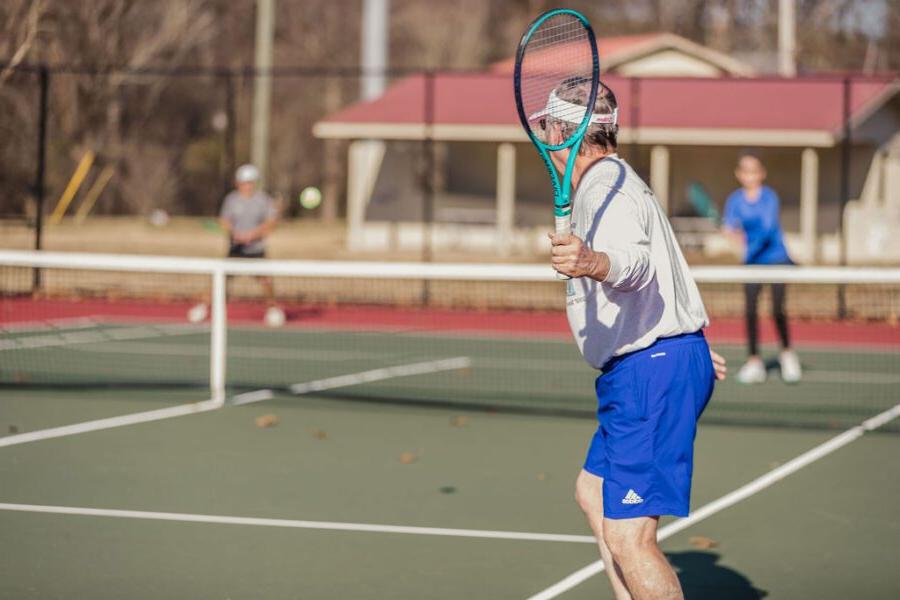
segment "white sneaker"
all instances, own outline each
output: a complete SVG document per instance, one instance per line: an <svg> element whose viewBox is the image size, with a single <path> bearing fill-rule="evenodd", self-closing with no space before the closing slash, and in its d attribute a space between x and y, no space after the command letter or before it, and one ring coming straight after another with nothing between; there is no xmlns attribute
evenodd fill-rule
<svg viewBox="0 0 900 600"><path fill-rule="evenodd" d="M782 380L786 383L796 383L800 381L802 377L802 369L801 364L796 352L789 350L784 350L780 355L780 367Z"/></svg>
<svg viewBox="0 0 900 600"><path fill-rule="evenodd" d="M207 318L208 314L208 306L204 303L199 303L191 308L188 312L187 319L192 323L198 323L203 321Z"/></svg>
<svg viewBox="0 0 900 600"><path fill-rule="evenodd" d="M281 308L274 306L267 308L264 320L269 327L280 327L285 323L286 317L285 313Z"/></svg>
<svg viewBox="0 0 900 600"><path fill-rule="evenodd" d="M763 361L758 358L754 358L748 360L741 368L737 375L737 379L740 383L748 384L765 383L767 375Z"/></svg>

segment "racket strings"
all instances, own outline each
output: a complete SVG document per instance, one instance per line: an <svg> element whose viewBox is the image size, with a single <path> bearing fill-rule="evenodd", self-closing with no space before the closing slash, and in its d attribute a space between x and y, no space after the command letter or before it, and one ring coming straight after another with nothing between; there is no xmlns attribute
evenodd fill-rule
<svg viewBox="0 0 900 600"><path fill-rule="evenodd" d="M590 39L587 31L581 21L570 15L559 15L544 22L532 35L525 49L521 71L521 96L525 112L529 117L529 124L533 133L545 143L556 144L565 143L577 128L564 126L568 124L579 124L584 119L587 108L582 104L562 99L556 92L570 90L583 85L585 101L589 95L594 65Z"/></svg>

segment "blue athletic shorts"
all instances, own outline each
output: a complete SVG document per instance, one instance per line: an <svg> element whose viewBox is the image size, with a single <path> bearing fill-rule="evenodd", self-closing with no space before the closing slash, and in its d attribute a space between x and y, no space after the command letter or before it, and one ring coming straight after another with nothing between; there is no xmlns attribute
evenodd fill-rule
<svg viewBox="0 0 900 600"><path fill-rule="evenodd" d="M707 344L702 331L657 340L651 347L610 359L596 381L599 426L592 439L584 466L586 471L603 478L603 508L605 517L615 519L667 515L688 516L693 462L693 446L697 423L713 392L715 376Z"/></svg>

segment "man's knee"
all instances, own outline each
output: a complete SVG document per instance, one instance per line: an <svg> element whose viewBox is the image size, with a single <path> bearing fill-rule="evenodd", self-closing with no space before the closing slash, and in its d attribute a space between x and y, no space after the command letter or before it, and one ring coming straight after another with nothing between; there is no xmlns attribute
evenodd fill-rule
<svg viewBox="0 0 900 600"><path fill-rule="evenodd" d="M648 518L613 520L607 518L604 522L604 539L609 549L616 561L621 564L628 564L656 548L656 535L655 520Z"/></svg>
<svg viewBox="0 0 900 600"><path fill-rule="evenodd" d="M598 516L602 517L602 479L582 471L577 478L575 488L575 498L576 502L584 513L589 516Z"/></svg>

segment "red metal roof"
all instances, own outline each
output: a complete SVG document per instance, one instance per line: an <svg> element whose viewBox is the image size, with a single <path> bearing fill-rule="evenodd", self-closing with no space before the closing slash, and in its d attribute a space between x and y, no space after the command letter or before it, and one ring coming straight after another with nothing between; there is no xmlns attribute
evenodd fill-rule
<svg viewBox="0 0 900 600"><path fill-rule="evenodd" d="M843 104L843 78L802 78L792 79L770 78L646 78L637 80L609 75L602 80L615 91L620 107L620 125L630 127L635 116L640 127L681 128L816 130L834 133L841 131ZM433 88L434 109L430 121L439 125L517 125L511 78L505 74L465 74L447 73L434 75ZM352 105L325 118L322 122L351 124L374 123L420 124L425 122L425 75L416 75L398 81L377 99ZM897 78L851 77L851 105L853 117L865 112L874 104L897 91ZM632 102L632 95L636 86L639 90L637 105Z"/></svg>

